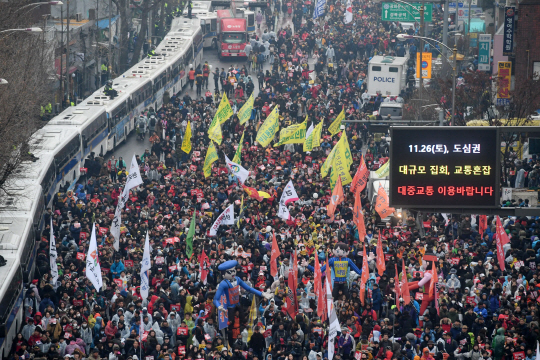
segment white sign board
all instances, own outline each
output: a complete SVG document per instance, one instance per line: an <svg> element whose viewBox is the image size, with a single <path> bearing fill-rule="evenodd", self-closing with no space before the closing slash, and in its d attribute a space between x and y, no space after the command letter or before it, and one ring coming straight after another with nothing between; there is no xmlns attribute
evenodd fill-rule
<svg viewBox="0 0 540 360"><path fill-rule="evenodd" d="M503 187L502 190L502 201L511 201L512 199L512 188L507 187Z"/></svg>

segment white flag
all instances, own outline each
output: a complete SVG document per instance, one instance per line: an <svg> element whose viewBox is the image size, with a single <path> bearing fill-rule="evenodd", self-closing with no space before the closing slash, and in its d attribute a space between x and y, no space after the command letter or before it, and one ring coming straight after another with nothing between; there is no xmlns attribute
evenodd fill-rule
<svg viewBox="0 0 540 360"><path fill-rule="evenodd" d="M148 271L151 267L150 258L150 250L148 230L146 234L146 239L143 252L143 256L141 266L141 271L140 275L141 279L140 292L144 302L148 298L149 290L149 280Z"/></svg>
<svg viewBox="0 0 540 360"><path fill-rule="evenodd" d="M236 176L241 183L244 184L249 175L249 171L244 168L240 165L233 162L225 155L226 163L228 170L232 175Z"/></svg>
<svg viewBox="0 0 540 360"><path fill-rule="evenodd" d="M58 274L57 261L56 263L57 257L57 252L55 244L55 238L53 232L53 221L51 216L50 223L50 247L49 251L50 259L50 264L52 279L52 283L55 290L57 287Z"/></svg>
<svg viewBox="0 0 540 360"><path fill-rule="evenodd" d="M313 131L314 129L313 122L306 132L306 134L305 139L307 140Z"/></svg>
<svg viewBox="0 0 540 360"><path fill-rule="evenodd" d="M278 213L278 217L279 217L285 220L290 220L290 214L287 205L288 203L299 200L297 193L294 188L294 187L291 179L284 189L280 200Z"/></svg>
<svg viewBox="0 0 540 360"><path fill-rule="evenodd" d="M317 0L314 10L313 14L313 18L314 20L318 18L319 17L323 17L325 12L325 10L326 0Z"/></svg>
<svg viewBox="0 0 540 360"><path fill-rule="evenodd" d="M353 19L352 6L351 0L348 0L347 3L346 10L345 14L344 23L347 24L351 23ZM330 358L329 360L331 360Z"/></svg>
<svg viewBox="0 0 540 360"><path fill-rule="evenodd" d="M328 346L328 360L332 360L334 355L334 351L335 347L334 342L337 335L337 332L341 331L338 319L333 305L333 301L328 277L325 281L326 283L327 305L330 325L329 329L328 338L329 345Z"/></svg>
<svg viewBox="0 0 540 360"><path fill-rule="evenodd" d="M233 225L234 223L234 204L231 204L230 206L221 213L212 226L209 231L209 236L216 236L220 225Z"/></svg>
<svg viewBox="0 0 540 360"><path fill-rule="evenodd" d="M103 284L100 265L99 262L99 257L96 238L95 229L95 222L93 225L88 252L86 258L86 277L91 281L97 292L101 290Z"/></svg>
<svg viewBox="0 0 540 360"><path fill-rule="evenodd" d="M119 198L117 206L115 211L115 215L112 223L110 231L113 236L115 240L114 245L115 250L119 252L119 242L121 222L121 214L123 209L124 209L129 198L129 191L133 188L138 186L143 183L140 173L138 164L136 160L136 156L134 154L131 164L128 176L127 177L125 186L121 195Z"/></svg>
<svg viewBox="0 0 540 360"><path fill-rule="evenodd" d="M537 342L536 358L536 360L540 360L540 346L538 340Z"/></svg>

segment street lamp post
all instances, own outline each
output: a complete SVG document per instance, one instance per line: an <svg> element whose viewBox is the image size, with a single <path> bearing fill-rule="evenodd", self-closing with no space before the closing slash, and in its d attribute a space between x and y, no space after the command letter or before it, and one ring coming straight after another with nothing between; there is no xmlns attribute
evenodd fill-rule
<svg viewBox="0 0 540 360"><path fill-rule="evenodd" d="M430 38L421 36L417 36L405 34L399 34L395 37L399 40L402 41L413 38L419 38L424 40L433 41L437 43L453 53L453 64L452 62L453 70L453 76L452 99L452 105L451 122L451 126L454 126L455 122L455 100L457 68L457 46L455 42L454 45L453 50L445 44L437 40ZM454 34L457 35L459 34Z"/></svg>

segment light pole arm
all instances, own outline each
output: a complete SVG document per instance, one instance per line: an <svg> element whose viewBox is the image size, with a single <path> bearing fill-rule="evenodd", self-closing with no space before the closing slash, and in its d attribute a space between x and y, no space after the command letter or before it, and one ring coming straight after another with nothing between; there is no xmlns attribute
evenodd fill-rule
<svg viewBox="0 0 540 360"><path fill-rule="evenodd" d="M413 38L417 38L425 40L433 41L441 45L449 51L453 51L452 48L451 48L445 44L437 40L427 37L412 35L410 36Z"/></svg>
<svg viewBox="0 0 540 360"><path fill-rule="evenodd" d="M48 5L60 5L64 4L60 1L49 1L45 2L40 2L28 4L17 9L16 11L18 11L25 8L33 6Z"/></svg>
<svg viewBox="0 0 540 360"><path fill-rule="evenodd" d="M0 32L0 33L9 32L21 31L28 32L42 32L42 29L40 28L26 28L24 29L9 29L1 31Z"/></svg>

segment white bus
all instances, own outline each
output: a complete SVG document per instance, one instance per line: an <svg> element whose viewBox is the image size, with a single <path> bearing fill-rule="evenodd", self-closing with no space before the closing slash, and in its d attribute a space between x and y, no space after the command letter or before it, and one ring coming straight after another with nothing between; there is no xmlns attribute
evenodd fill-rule
<svg viewBox="0 0 540 360"><path fill-rule="evenodd" d="M8 188L9 195L2 198L0 202L0 254L6 261L6 265L0 267L0 354L5 359L11 350L12 341L21 327L24 316L23 296L25 291L24 285L33 279L36 266L36 255L39 244L42 229L39 225L43 223L44 205L41 186L33 184L29 180L17 182Z"/></svg>

